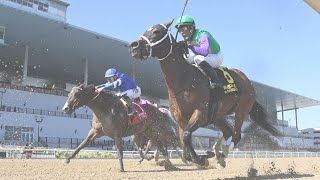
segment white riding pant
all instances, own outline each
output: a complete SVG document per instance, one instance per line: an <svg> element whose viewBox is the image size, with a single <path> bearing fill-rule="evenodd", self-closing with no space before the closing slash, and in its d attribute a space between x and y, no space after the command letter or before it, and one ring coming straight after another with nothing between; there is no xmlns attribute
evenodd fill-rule
<svg viewBox="0 0 320 180"><path fill-rule="evenodd" d="M125 95L129 97L130 99L134 99L140 97L141 93L141 90L139 86L135 87L137 88L127 90L120 93L120 92L115 95L120 96L121 96Z"/></svg>
<svg viewBox="0 0 320 180"><path fill-rule="evenodd" d="M221 52L220 52L216 54L208 54L206 57L202 55L195 55L190 49L189 52L189 57L185 60L190 64L194 64L199 65L202 61L206 61L208 64L214 68L215 68L219 67L222 63L223 61L223 57Z"/></svg>

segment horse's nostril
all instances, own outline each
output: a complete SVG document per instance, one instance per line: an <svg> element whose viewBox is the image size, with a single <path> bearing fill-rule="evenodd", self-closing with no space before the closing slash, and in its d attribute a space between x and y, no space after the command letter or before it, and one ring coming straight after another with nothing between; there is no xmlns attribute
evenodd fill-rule
<svg viewBox="0 0 320 180"><path fill-rule="evenodd" d="M139 46L139 42L137 41L133 42L129 45L133 48L135 48Z"/></svg>

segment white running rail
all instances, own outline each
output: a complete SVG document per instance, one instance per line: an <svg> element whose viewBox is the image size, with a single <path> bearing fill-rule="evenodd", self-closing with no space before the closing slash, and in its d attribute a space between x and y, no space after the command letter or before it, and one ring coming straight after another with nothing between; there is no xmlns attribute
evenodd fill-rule
<svg viewBox="0 0 320 180"><path fill-rule="evenodd" d="M295 158L316 157L320 157L320 152L285 152L263 151L231 151L228 157L231 158ZM36 148L32 150L32 159L56 159L59 154L64 153L70 154L75 150L65 149L41 149ZM8 158L18 159L25 158L25 153L23 153L23 149L21 147L15 148L0 148L0 156L2 152L2 158ZM117 151L103 150L90 150L84 149L80 151L83 159L83 154L91 154L91 158L90 156L84 157L88 159L98 157L93 155L106 154L112 155L107 158L117 158ZM139 159L139 151L124 151L124 159ZM169 156L171 158L179 158L179 157L175 150L168 150ZM205 151L197 151L198 154L205 154ZM154 151L150 151L150 153L154 153ZM79 154L75 157L79 158ZM5 153L5 157L4 156Z"/></svg>

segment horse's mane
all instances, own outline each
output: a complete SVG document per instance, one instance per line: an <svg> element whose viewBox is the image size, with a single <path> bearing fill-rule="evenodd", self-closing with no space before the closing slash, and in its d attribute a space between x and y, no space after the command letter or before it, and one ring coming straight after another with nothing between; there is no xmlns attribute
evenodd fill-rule
<svg viewBox="0 0 320 180"><path fill-rule="evenodd" d="M171 57L167 57L172 59L166 59L162 61L172 61L168 64L174 63L176 68L183 68L183 69L179 71L185 72L183 74L184 78L190 82L188 83L186 83L185 86L198 86L208 82L208 80L202 72L195 66L190 64L185 60L184 56L186 49L180 46L179 45L176 41L174 38L172 43L173 47L173 49ZM170 35L172 36L171 32Z"/></svg>
<svg viewBox="0 0 320 180"><path fill-rule="evenodd" d="M96 100L96 102L107 108L108 107L112 106L116 106L120 108L120 104L121 105L124 107L118 96L116 96L114 92L109 90L104 90L99 93L100 94L95 93L95 86L91 84L90 86L84 87L84 85L78 86L86 92L87 96L91 98L91 101ZM91 96L93 97L90 97Z"/></svg>

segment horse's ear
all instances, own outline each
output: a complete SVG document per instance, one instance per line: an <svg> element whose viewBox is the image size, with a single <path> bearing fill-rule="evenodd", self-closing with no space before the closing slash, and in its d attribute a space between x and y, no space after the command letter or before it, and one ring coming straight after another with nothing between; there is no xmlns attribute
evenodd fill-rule
<svg viewBox="0 0 320 180"><path fill-rule="evenodd" d="M174 19L164 24L167 28L168 30L169 28L172 24L174 20Z"/></svg>

